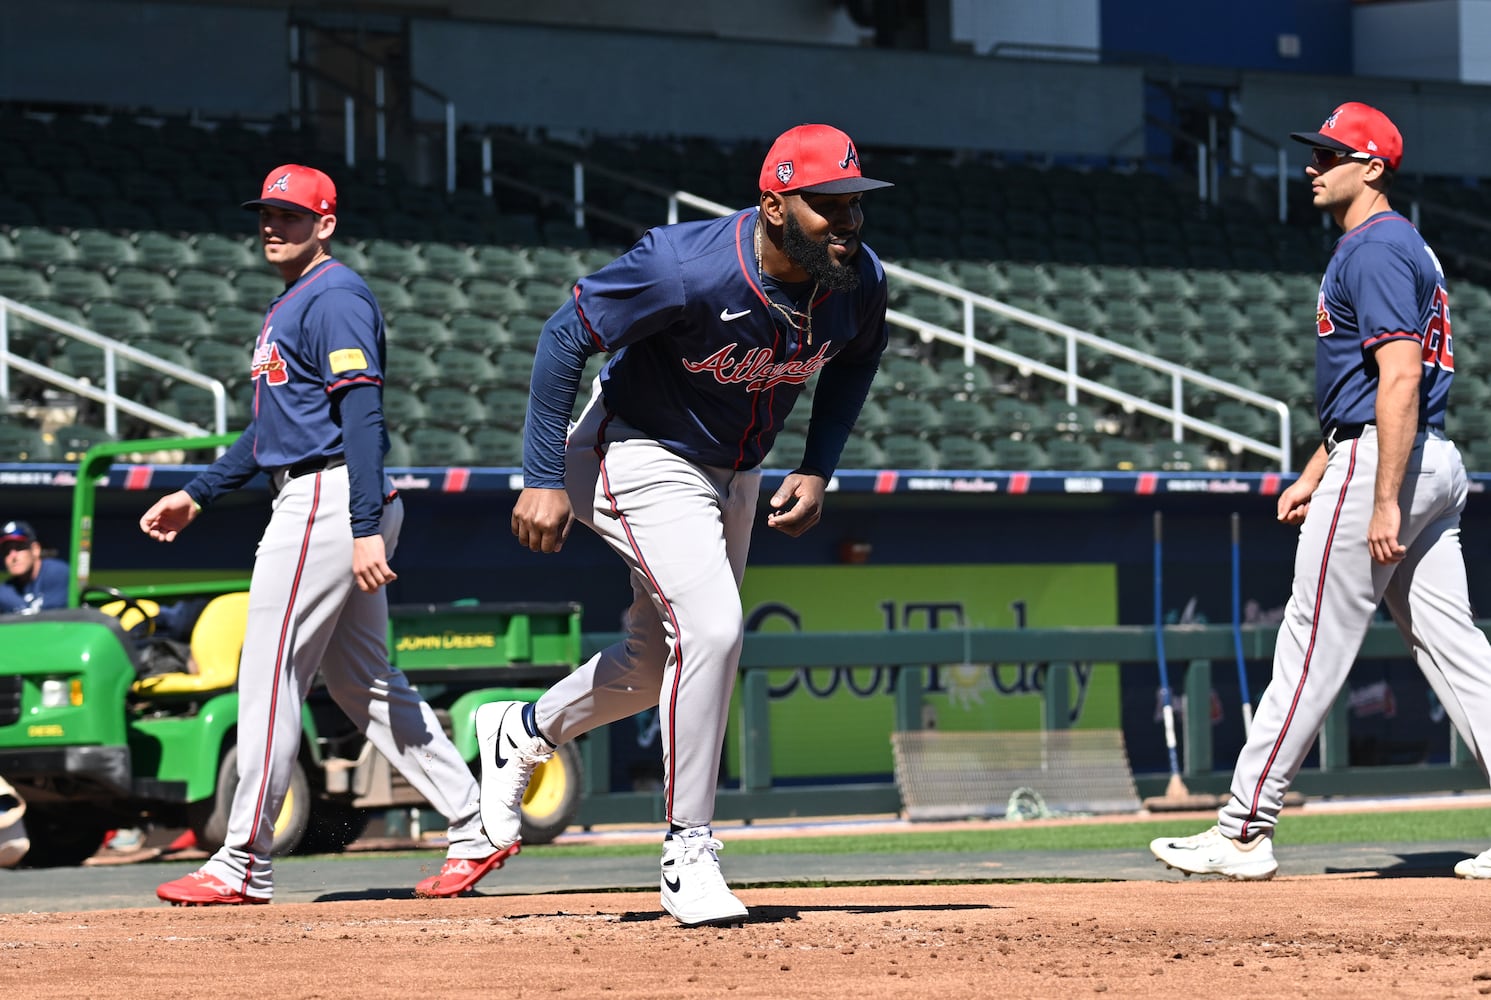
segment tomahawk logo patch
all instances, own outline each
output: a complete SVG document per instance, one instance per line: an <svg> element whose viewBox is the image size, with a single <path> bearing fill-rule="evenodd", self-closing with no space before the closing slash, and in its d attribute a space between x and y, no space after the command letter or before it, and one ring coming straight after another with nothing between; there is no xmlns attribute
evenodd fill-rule
<svg viewBox="0 0 1491 1000"><path fill-rule="evenodd" d="M791 160L779 163L776 167L775 174L779 182L785 185L789 183L794 174L794 166Z"/></svg>

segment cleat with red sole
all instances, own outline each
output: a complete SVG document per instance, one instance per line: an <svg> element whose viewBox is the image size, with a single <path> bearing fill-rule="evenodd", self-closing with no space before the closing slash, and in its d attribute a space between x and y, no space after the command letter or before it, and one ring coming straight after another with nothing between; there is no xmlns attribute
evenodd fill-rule
<svg viewBox="0 0 1491 1000"><path fill-rule="evenodd" d="M446 898L458 895L471 889L489 872L502 867L507 858L520 853L521 843L514 843L481 859L447 858L437 874L419 882L414 890L415 896L423 898Z"/></svg>
<svg viewBox="0 0 1491 1000"><path fill-rule="evenodd" d="M231 887L212 876L199 870L181 878L161 884L157 889L158 898L173 905L186 906L269 904L269 898L249 896Z"/></svg>

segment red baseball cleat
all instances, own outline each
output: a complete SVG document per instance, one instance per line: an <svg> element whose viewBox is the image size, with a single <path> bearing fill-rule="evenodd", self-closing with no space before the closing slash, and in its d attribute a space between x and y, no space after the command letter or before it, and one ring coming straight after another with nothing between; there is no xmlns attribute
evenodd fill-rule
<svg viewBox="0 0 1491 1000"><path fill-rule="evenodd" d="M268 904L269 898L249 896L232 888L218 879L199 870L181 878L161 884L157 889L157 896L162 900L175 905L223 905Z"/></svg>
<svg viewBox="0 0 1491 1000"><path fill-rule="evenodd" d="M478 881L491 871L501 867L506 859L520 852L521 844L515 843L506 848L498 850L482 859L447 858L437 874L419 882L414 890L415 896L425 898L442 898L456 896L474 887Z"/></svg>

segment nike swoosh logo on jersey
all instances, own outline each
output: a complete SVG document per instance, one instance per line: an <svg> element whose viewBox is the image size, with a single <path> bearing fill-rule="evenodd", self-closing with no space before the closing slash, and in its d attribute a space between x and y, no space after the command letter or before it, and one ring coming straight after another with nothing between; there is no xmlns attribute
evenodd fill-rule
<svg viewBox="0 0 1491 1000"><path fill-rule="evenodd" d="M736 312L732 312L725 308L720 312L720 319L725 322L729 322L747 315L752 311L748 309Z"/></svg>

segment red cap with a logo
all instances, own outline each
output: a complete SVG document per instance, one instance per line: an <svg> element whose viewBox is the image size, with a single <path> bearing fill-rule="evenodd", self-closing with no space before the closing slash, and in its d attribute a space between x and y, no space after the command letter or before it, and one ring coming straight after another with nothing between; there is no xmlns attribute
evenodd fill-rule
<svg viewBox="0 0 1491 1000"><path fill-rule="evenodd" d="M1340 106L1328 116L1318 132L1310 133L1299 132L1291 133L1291 139L1313 146L1365 154L1384 160L1390 169L1398 169L1402 156L1403 142L1399 130L1384 113L1366 104L1355 102L1348 102Z"/></svg>
<svg viewBox="0 0 1491 1000"><path fill-rule="evenodd" d="M336 188L329 176L317 169L297 164L284 164L270 171L263 183L259 197L243 203L242 208L257 208L261 206L271 206L318 215L334 215L336 211Z"/></svg>
<svg viewBox="0 0 1491 1000"><path fill-rule="evenodd" d="M849 136L837 128L820 124L804 124L792 128L777 138L764 160L760 175L760 190L784 193L842 194L859 192L894 186L890 183L862 176L858 152Z"/></svg>

